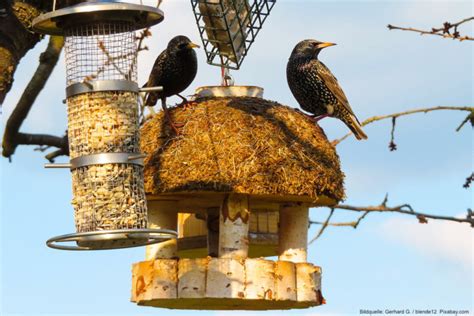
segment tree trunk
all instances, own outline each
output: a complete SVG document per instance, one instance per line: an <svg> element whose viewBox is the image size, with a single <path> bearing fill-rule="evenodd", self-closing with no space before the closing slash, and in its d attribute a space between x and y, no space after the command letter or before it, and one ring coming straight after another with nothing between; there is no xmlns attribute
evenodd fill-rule
<svg viewBox="0 0 474 316"><path fill-rule="evenodd" d="M0 10L4 12L0 19L1 20L0 27L0 105L3 104L6 95L11 88L13 81L13 76L18 64L23 56L39 42L41 38L39 34L36 34L31 31L32 20L42 13L41 4L37 1L13 1L13 4L6 0L1 0Z"/></svg>
<svg viewBox="0 0 474 316"><path fill-rule="evenodd" d="M7 94L10 90L13 82L13 77L18 64L25 54L37 44L43 37L39 34L32 32L32 20L43 13L51 10L53 1L49 0L0 0L0 105L2 105ZM57 0L57 9L69 5L66 0Z"/></svg>

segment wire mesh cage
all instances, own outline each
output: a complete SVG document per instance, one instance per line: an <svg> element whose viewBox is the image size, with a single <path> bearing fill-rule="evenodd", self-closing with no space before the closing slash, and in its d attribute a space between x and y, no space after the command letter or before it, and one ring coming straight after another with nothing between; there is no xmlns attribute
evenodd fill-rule
<svg viewBox="0 0 474 316"><path fill-rule="evenodd" d="M76 228L78 232L94 231L98 230L134 228L138 229L147 227L147 216L143 180L142 167L131 164L104 164L86 166L72 170L73 188L73 204L75 211ZM68 98L68 128L70 155L72 159L103 153L122 153L139 154L139 130L138 119L137 94L132 92L103 91L76 95Z"/></svg>
<svg viewBox="0 0 474 316"><path fill-rule="evenodd" d="M243 61L262 26L275 4L276 0L191 0L193 10L200 35L206 54L208 64L224 67L230 69L239 69Z"/></svg>
<svg viewBox="0 0 474 316"><path fill-rule="evenodd" d="M116 22L114 23L94 23L66 28L65 33L66 40L65 43L67 75L67 85L90 80L126 80L137 81L136 58L136 54L137 50L134 30L131 23L123 22Z"/></svg>
<svg viewBox="0 0 474 316"><path fill-rule="evenodd" d="M65 35L65 50L68 116L68 133L73 192L72 204L74 208L76 233L52 238L47 245L62 249L104 249L128 247L149 244L173 237L176 232L147 229L147 210L143 179L143 162L139 147L139 117L138 112L139 100L137 80L137 29L162 21L162 11L145 6L111 2L90 1L48 13L36 20L36 30ZM64 242L75 241L78 247L56 246L55 242Z"/></svg>

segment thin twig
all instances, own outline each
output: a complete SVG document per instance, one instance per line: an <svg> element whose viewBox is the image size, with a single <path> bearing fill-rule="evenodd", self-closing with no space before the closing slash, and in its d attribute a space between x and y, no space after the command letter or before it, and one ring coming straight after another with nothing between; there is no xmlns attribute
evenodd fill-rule
<svg viewBox="0 0 474 316"><path fill-rule="evenodd" d="M474 172L472 173L471 174L471 175L467 177L463 186L466 189L468 189L471 185L474 180Z"/></svg>
<svg viewBox="0 0 474 316"><path fill-rule="evenodd" d="M355 229L358 227L361 222L370 212L366 211L368 212L364 212L356 221L346 222L327 223L326 222L314 221L309 221L310 225L314 225L312 224L319 225L323 225L326 223L326 225L326 226L341 227L351 227Z"/></svg>
<svg viewBox="0 0 474 316"><path fill-rule="evenodd" d="M394 139L396 124L396 117L393 117L392 120L391 137L390 141L389 146L390 151L395 151L397 148L397 146Z"/></svg>
<svg viewBox="0 0 474 316"><path fill-rule="evenodd" d="M67 152L63 149L61 148L46 155L45 157L49 162L54 163L56 158L60 156L65 156L69 155L69 152Z"/></svg>
<svg viewBox="0 0 474 316"><path fill-rule="evenodd" d="M471 111L471 113L467 115L467 116L460 125L456 128L456 132L459 132L462 127L469 121L470 121L472 127L474 127L474 111Z"/></svg>
<svg viewBox="0 0 474 316"><path fill-rule="evenodd" d="M11 158L15 151L18 145L42 145L57 147L63 149L66 153L68 149L67 139L51 135L22 133L19 131L23 122L26 118L34 102L50 76L59 58L64 42L63 37L51 36L46 50L40 55L40 63L36 71L29 82L15 108L9 118L6 124L2 145L3 149L2 154L4 157Z"/></svg>
<svg viewBox="0 0 474 316"><path fill-rule="evenodd" d="M474 20L474 17L470 17L460 21L456 23L445 22L441 28L432 28L431 31L417 29L409 27L404 27L394 26L389 24L387 27L390 30L398 30L415 32L421 35L433 35L440 36L444 38L450 38L455 39L461 41L469 40L470 41L474 41L474 37L466 36L461 36L457 28L462 24Z"/></svg>
<svg viewBox="0 0 474 316"><path fill-rule="evenodd" d="M463 111L474 112L474 107L466 106L436 106L438 107L423 108L411 110L406 111L387 115L379 116L374 116L365 120L360 124L363 126L379 121L391 118L398 118L398 117L410 115L418 113L427 113L432 111L443 110L454 110ZM344 140L352 134L352 131L340 138L331 142L335 146Z"/></svg>
<svg viewBox="0 0 474 316"><path fill-rule="evenodd" d="M323 233L329 224L331 218L334 213L334 208L331 208L330 214L328 216L325 222L323 223L321 228L318 233L309 243L310 244L312 243L320 237Z"/></svg>

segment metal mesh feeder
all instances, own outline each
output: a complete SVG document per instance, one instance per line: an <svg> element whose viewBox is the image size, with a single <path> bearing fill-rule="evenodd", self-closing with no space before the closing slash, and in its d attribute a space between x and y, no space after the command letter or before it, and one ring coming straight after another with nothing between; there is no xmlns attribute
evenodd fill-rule
<svg viewBox="0 0 474 316"><path fill-rule="evenodd" d="M277 0L191 0L193 11L209 64L224 67L230 69L239 69L252 44Z"/></svg>
<svg viewBox="0 0 474 316"><path fill-rule="evenodd" d="M76 233L52 238L47 242L49 247L72 250L93 250L122 248L146 245L176 237L175 231L147 228L147 208L143 182L143 157L139 148L139 127L137 71L137 48L135 30L162 22L163 13L156 8L132 4L113 2L87 2L47 13L34 20L33 26L36 31L49 34L62 34L65 38L65 52L67 79L68 129L70 164L49 164L51 168L66 167L71 169L73 189L72 203L75 213ZM76 242L71 246L63 243Z"/></svg>

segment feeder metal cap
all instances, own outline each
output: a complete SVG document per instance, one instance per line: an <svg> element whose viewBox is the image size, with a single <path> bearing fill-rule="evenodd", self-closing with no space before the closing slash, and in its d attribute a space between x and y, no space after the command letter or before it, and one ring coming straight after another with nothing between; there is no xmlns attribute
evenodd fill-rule
<svg viewBox="0 0 474 316"><path fill-rule="evenodd" d="M157 8L149 6L125 3L113 2L85 2L76 5L64 8L43 14L34 19L32 25L35 32L53 35L63 35L65 26L71 26L91 23L92 22L131 22L135 30L141 29L147 27L160 23L164 18L163 12Z"/></svg>

